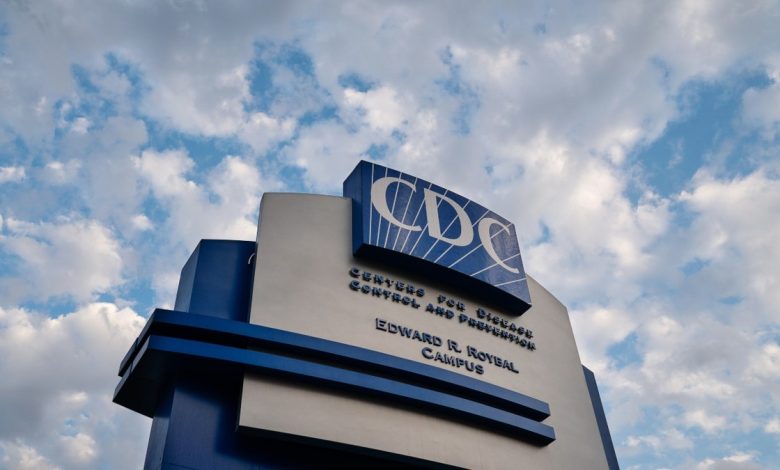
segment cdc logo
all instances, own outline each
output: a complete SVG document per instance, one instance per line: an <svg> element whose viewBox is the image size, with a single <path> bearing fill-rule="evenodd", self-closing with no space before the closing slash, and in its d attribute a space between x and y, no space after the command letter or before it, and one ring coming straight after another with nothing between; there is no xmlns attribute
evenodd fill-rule
<svg viewBox="0 0 780 470"><path fill-rule="evenodd" d="M426 181L373 163L361 161L344 182L344 196L353 198L353 251L356 256L366 257L419 272L462 289L484 301L508 309L509 313L520 314L530 308L530 299L514 226L509 221L478 204L455 193Z"/></svg>

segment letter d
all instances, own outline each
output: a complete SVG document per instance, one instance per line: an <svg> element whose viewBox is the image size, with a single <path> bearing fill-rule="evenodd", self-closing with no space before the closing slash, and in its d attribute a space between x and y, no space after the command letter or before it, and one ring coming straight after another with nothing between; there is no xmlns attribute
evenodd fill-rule
<svg viewBox="0 0 780 470"><path fill-rule="evenodd" d="M424 193L425 206L428 223L428 232L431 237L456 246L467 246L472 242L474 234L471 225L471 220L463 208L453 200L445 195L439 194L425 188ZM455 211L460 224L460 235L456 238L445 237L442 233L438 212L437 198L449 204Z"/></svg>

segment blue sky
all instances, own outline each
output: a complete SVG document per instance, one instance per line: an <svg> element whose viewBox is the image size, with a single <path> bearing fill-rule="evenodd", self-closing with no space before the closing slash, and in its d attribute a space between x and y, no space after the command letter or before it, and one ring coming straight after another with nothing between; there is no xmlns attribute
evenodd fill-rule
<svg viewBox="0 0 780 470"><path fill-rule="evenodd" d="M582 361L596 373L621 466L628 469L767 469L780 467L780 273L780 52L780 8L773 0L686 2L450 2L447 6L398 2L42 2L0 5L0 375L0 466L7 468L137 468L145 451L149 421L110 403L116 365L153 308L172 305L180 268L200 238L254 239L260 197L264 191L297 191L339 194L343 179L361 158L428 179L470 197L515 222L527 271L569 307Z"/></svg>

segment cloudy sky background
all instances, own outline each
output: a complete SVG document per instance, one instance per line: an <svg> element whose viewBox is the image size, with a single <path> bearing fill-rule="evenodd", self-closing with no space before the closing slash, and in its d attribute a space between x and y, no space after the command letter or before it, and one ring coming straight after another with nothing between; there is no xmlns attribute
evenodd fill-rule
<svg viewBox="0 0 780 470"><path fill-rule="evenodd" d="M780 469L780 119L780 8L776 1L476 2L255 2L251 1L0 1L0 463L1 468L138 468L144 456L150 421L110 402L117 365L153 308L172 305L180 269L200 238L254 239L259 201L263 191L297 191L340 194L341 183L359 159L368 159L437 182L475 200L516 222L526 269L569 307L583 362L596 372L621 466L628 469Z"/></svg>

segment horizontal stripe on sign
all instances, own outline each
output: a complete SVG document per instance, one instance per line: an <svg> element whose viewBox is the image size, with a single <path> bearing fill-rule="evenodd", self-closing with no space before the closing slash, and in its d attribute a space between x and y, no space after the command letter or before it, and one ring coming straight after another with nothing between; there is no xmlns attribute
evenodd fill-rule
<svg viewBox="0 0 780 470"><path fill-rule="evenodd" d="M114 400L122 405L129 399L128 394L137 395L140 389L138 384L161 382L160 374L167 375L180 366L182 361L198 360L242 368L246 371L294 379L380 397L416 406L422 410L429 410L443 413L497 430L509 433L513 437L538 445L547 445L556 439L552 427L515 414L454 395L390 379L297 358L194 340L168 337L150 334L142 343L116 390ZM137 383L129 385L135 374Z"/></svg>
<svg viewBox="0 0 780 470"><path fill-rule="evenodd" d="M543 401L470 377L437 367L363 348L323 339L258 325L184 312L156 309L142 332L121 363L119 375L123 376L148 336L152 334L180 337L236 347L262 349L284 354L292 354L354 369L438 391L463 398L525 417L539 422L550 416L549 405Z"/></svg>

